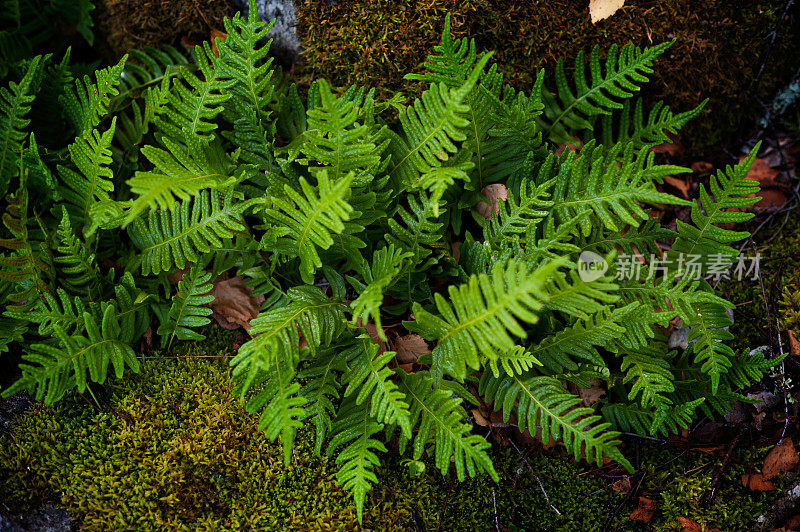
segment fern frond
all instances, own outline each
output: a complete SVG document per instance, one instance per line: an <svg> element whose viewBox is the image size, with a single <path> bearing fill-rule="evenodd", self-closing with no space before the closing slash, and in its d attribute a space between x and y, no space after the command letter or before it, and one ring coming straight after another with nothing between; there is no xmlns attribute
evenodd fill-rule
<svg viewBox="0 0 800 532"><path fill-rule="evenodd" d="M231 238L234 234L246 230L242 214L251 206L250 202L234 202L232 190L228 190L224 196L216 190L206 190L201 192L192 200L181 201L173 210L150 211L146 220L137 217L127 231L139 252L130 260L129 267L134 268L141 266L143 275L156 274L163 271L169 272L174 268L183 268L187 262L196 262L201 255L215 248L221 247L224 239Z"/></svg>
<svg viewBox="0 0 800 532"><path fill-rule="evenodd" d="M519 322L534 323L538 321L537 310L541 309L548 297L545 289L548 278L561 264L556 261L546 263L532 271L524 264L510 261L506 264L498 263L490 274L471 275L468 283L449 287L450 303L440 294L435 294L435 302L441 317L432 314L416 302L413 307L414 322L403 322L408 329L417 332L427 340L439 340L433 351L432 375L438 382L446 372L462 383L467 373L467 367L477 370L480 366L479 352L492 359L512 349L516 344L511 335L526 338L526 332Z"/></svg>
<svg viewBox="0 0 800 532"><path fill-rule="evenodd" d="M581 398L568 393L558 379L542 376L510 376L506 374L496 378L489 372L484 372L480 382L479 393L494 400L495 410L503 409L503 421L507 422L512 412L516 412L520 431L528 430L533 434L541 433L542 442L546 445L551 440L562 440L567 450L572 452L578 461L584 453L587 460L593 460L600 466L604 457L609 457L626 467L631 472L633 468L618 449L617 432L609 431L610 423L598 423L601 418L591 408L581 407Z"/></svg>
<svg viewBox="0 0 800 532"><path fill-rule="evenodd" d="M355 324L359 319L365 322L371 316L378 331L379 336L386 342L386 338L381 325L380 308L383 301L383 291L388 287L403 268L403 262L410 257L411 253L396 249L393 244L374 252L372 268L365 268L362 274L366 285L351 276L346 277L360 294L351 304L352 312L352 320Z"/></svg>
<svg viewBox="0 0 800 532"><path fill-rule="evenodd" d="M84 310L75 329L69 332L59 322L52 322L49 329L58 341L57 345L41 343L31 345L22 358L28 363L20 365L23 376L1 394L7 397L21 390L33 391L37 400L42 400L49 405L61 399L70 389L77 388L80 393L86 390L88 380L101 384L105 382L109 366L113 367L116 378L121 378L126 368L138 373L139 365L131 345L144 331L147 326L147 314L142 305L141 292L134 300L135 290L131 276L127 274L116 288L116 299L102 302Z"/></svg>
<svg viewBox="0 0 800 532"><path fill-rule="evenodd" d="M194 264L182 277L178 283L177 290L167 315L157 331L161 338L162 347L169 349L174 339L201 341L205 339L205 335L195 332L192 328L200 327L210 322L209 316L213 310L205 305L214 301L214 296L210 294L212 288L211 279L211 273L206 272Z"/></svg>
<svg viewBox="0 0 800 532"><path fill-rule="evenodd" d="M54 276L51 253L45 242L35 242L30 237L28 227L28 191L26 185L26 174L23 168L20 187L16 192L7 196L8 203L3 218L3 223L11 234L11 238L0 239L0 246L13 251L10 256L0 258L0 279L15 284L16 292L7 296L8 302L28 308L39 298L50 292L52 280Z"/></svg>
<svg viewBox="0 0 800 532"><path fill-rule="evenodd" d="M451 395L448 391L437 386L434 380L424 372L409 374L397 369L399 389L406 397L410 406L410 419L412 428L420 424L413 441L413 459L420 459L428 444L433 442L436 467L445 475L449 472L451 461L455 467L457 477L459 481L465 480L466 476L474 477L480 472L486 472L493 480L498 481L498 476L486 451L491 446L482 436L470 433L470 426L464 422L466 415L460 399ZM400 446L402 451L411 438L400 435Z"/></svg>
<svg viewBox="0 0 800 532"><path fill-rule="evenodd" d="M661 405L657 410L643 407L639 404L611 403L604 405L601 409L604 419L608 420L616 430L641 434L661 435L666 437L688 427L694 418L695 410L704 404L704 398L700 397L691 401L673 405Z"/></svg>
<svg viewBox="0 0 800 532"><path fill-rule="evenodd" d="M210 188L224 188L237 182L245 169L241 168L233 175L218 161L207 156L207 152L190 140L188 151L167 138L163 138L167 151L149 145L142 148L142 153L155 165L152 171L138 171L128 182L132 194L138 195L131 206L125 221L126 226L147 208L167 210L172 208L177 200L186 201L199 195L202 190Z"/></svg>
<svg viewBox="0 0 800 532"><path fill-rule="evenodd" d="M411 106L404 107L399 116L403 134L392 134L390 138L389 151L392 156L389 173L401 188L407 188L422 175L439 166L458 150L454 143L466 140L466 135L463 130L470 124L466 116L470 107L463 103L477 81L491 54L484 54L474 67L470 75L459 88L449 88L443 83L433 84Z"/></svg>
<svg viewBox="0 0 800 532"><path fill-rule="evenodd" d="M551 373L561 373L565 371L576 371L578 367L578 362L604 366L605 362L596 348L609 348L626 331L622 324L630 318L637 311L639 304L635 302L612 310L602 310L589 316L584 320L578 320L574 324L546 337L535 346L531 347L530 351Z"/></svg>
<svg viewBox="0 0 800 532"><path fill-rule="evenodd" d="M717 258L727 258L731 263L738 252L727 244L743 239L750 234L744 231L735 231L719 227L714 224L740 223L750 219L755 214L742 211L762 199L754 196L760 191L758 182L746 178L760 146L760 142L753 149L749 155L734 167L729 167L711 177L708 191L701 185L699 201L692 206L691 217L693 225L678 220L677 225L678 236L673 246L674 251L688 257L697 256L702 263L713 256Z"/></svg>
<svg viewBox="0 0 800 532"><path fill-rule="evenodd" d="M622 358L621 371L625 373L622 383L632 383L628 396L628 400L635 400L640 394L639 403L646 408L671 404L672 402L668 397L675 389L672 383L674 379L668 359L669 355L665 357L655 350L626 353Z"/></svg>
<svg viewBox="0 0 800 532"><path fill-rule="evenodd" d="M66 207L62 206L62 218L57 231L57 238L56 253L53 260L55 264L61 265L58 269L63 275L58 277L59 281L72 292L87 295L91 299L97 298L100 293L100 273L95 259L95 255L88 250L85 244L76 234L71 225Z"/></svg>
<svg viewBox="0 0 800 532"><path fill-rule="evenodd" d="M619 231L626 225L637 227L641 222L649 218L647 212L640 206L640 202L690 205L688 201L657 191L653 180L663 177L666 168L675 173L685 172L689 169L664 165L654 166L652 154L644 148L635 153L630 144L622 155L620 144L606 157L604 147L598 146L592 141L583 147L579 156L572 152L562 158L552 194L553 210L557 223L564 223L586 211L591 211L592 217L582 219L581 226L584 235L588 235L593 225L601 225L612 231Z"/></svg>
<svg viewBox="0 0 800 532"><path fill-rule="evenodd" d="M315 454L320 456L322 446L331 432L338 405L333 403L340 397L341 382L339 377L347 372L346 357L339 352L338 346L334 346L325 349L310 361L309 365L298 371L298 378L306 383L300 391L298 395L306 399L306 406L304 419L311 419L315 429Z"/></svg>
<svg viewBox="0 0 800 532"><path fill-rule="evenodd" d="M345 399L357 392L355 399L356 404L360 405L369 399L369 414L374 420L389 425L396 425L400 427L402 435L407 438L411 438L411 429L409 407L404 395L393 381L388 379L395 374L387 365L395 356L395 352L387 351L378 355L378 345L372 341L368 335L362 334L354 340L353 344L344 354L348 359L348 370L345 377L347 385L344 395Z"/></svg>
<svg viewBox="0 0 800 532"><path fill-rule="evenodd" d="M28 63L25 73L19 83L11 81L7 87L0 87L0 197L4 197L12 180L19 175L19 163L23 145L27 134L25 130L30 121L26 116L35 97L35 90L34 79L38 74L42 56L37 56Z"/></svg>
<svg viewBox="0 0 800 532"><path fill-rule="evenodd" d="M231 97L226 92L233 82L221 80L208 57L213 55L207 42L202 46L195 46L195 60L200 77L185 67L180 69L180 76L175 78L170 91L165 97L166 101L163 111L154 117L153 122L160 132L174 143L194 142L200 145L206 145L214 139L217 126L215 120L223 108L223 104Z"/></svg>
<svg viewBox="0 0 800 532"><path fill-rule="evenodd" d="M629 43L619 48L615 45L610 46L605 63L605 69L601 66L599 46L595 46L589 55L589 70L590 78L587 83L587 73L582 51L576 57L574 75L574 92L568 81L562 59L557 64L555 76L558 100L545 89L542 93L544 104L544 114L539 119L546 138L555 143L570 142L570 135L582 130L592 128L591 118L601 114L610 114L612 110L622 108L621 100L627 99L640 89L640 85L648 81L647 75L653 72L651 65L672 43L666 42L643 50Z"/></svg>
<svg viewBox="0 0 800 532"><path fill-rule="evenodd" d="M278 197L272 198L272 208L265 208L262 212L280 233L273 250L282 255L292 258L300 257L300 271L303 282L312 283L314 272L323 265L316 248L327 249L335 243L331 234L341 234L345 229L344 221L348 220L353 209L347 200L350 194L350 185L354 176L350 174L336 181L328 178L327 170L323 169L316 175L318 184L315 188L304 177L299 178L302 195L288 185L283 185L286 198Z"/></svg>
<svg viewBox="0 0 800 532"><path fill-rule="evenodd" d="M373 174L382 161L381 155L388 145L388 139L376 145L374 136L368 125L359 121L362 110L355 102L342 97L336 98L331 92L330 85L324 80L318 80L317 84L321 101L319 106L309 110L307 119L308 129L304 132L301 150L310 161L316 161L329 167L329 173L332 179L337 180L351 172L356 173L356 181L363 180L363 174Z"/></svg>
<svg viewBox="0 0 800 532"><path fill-rule="evenodd" d="M86 74L83 79L75 80L75 89L66 91L59 99L66 117L74 128L78 135L83 135L86 131L97 127L101 120L108 112L110 103L119 93L118 87L120 83L124 66L128 56L126 54L117 64L95 72L96 83Z"/></svg>
<svg viewBox="0 0 800 532"><path fill-rule="evenodd" d="M110 146L113 139L116 126L116 117L114 117L108 130L101 134L97 129L87 130L81 135L68 147L71 159L79 173L69 167L61 165L57 167L63 186L59 186L59 193L69 204L70 215L82 226L89 225L90 211L95 203L110 199L110 193L114 191L113 172L109 165L112 161Z"/></svg>
<svg viewBox="0 0 800 532"><path fill-rule="evenodd" d="M250 333L254 337L241 346L236 357L231 361L234 377L243 382L242 395L249 388L252 381L260 371L265 371L280 361L294 361L292 367L298 362L300 354L300 335L313 350L322 344L329 345L333 339L340 335L344 325L343 303L327 298L318 288L311 286L301 286L290 289L287 293L290 303L260 313L251 323Z"/></svg>
<svg viewBox="0 0 800 532"><path fill-rule="evenodd" d="M366 404L359 405L353 400L343 402L331 431L333 435L327 451L329 456L344 446L337 454L336 462L340 467L337 473L337 483L344 489L352 492L356 507L359 524L362 520L363 506L367 491L378 481L373 469L381 464L376 452L387 453L386 446L372 437L382 431L383 425L371 418Z"/></svg>
<svg viewBox="0 0 800 532"><path fill-rule="evenodd" d="M676 134L681 127L700 113L708 101L707 99L693 109L682 113L674 114L667 105L662 102L657 102L650 111L645 123L642 100L636 99L633 109L629 100L624 101L621 111L602 115L599 131L594 132L594 136L598 139L599 145L612 146L620 142L630 143L637 149L662 143L667 143L672 141L667 133Z"/></svg>
<svg viewBox="0 0 800 532"><path fill-rule="evenodd" d="M259 384L259 391L246 402L246 410L250 413L262 412L259 418L258 430L262 431L269 439L274 441L280 436L284 453L284 465L289 466L291 453L297 430L302 426L301 420L306 414L304 407L306 399L297 395L302 386L295 380L295 368L297 361L293 360L280 359L275 361L268 367L261 369L255 382L251 379L239 383L238 388L242 397L251 384Z"/></svg>

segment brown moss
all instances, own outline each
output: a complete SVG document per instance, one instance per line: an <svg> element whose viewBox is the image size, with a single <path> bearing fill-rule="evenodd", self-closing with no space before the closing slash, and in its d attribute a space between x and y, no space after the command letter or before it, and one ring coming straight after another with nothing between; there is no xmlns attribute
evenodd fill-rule
<svg viewBox="0 0 800 532"><path fill-rule="evenodd" d="M454 36L473 36L481 49L495 49L499 68L516 88L529 88L539 67L552 71L559 57L571 64L579 51L588 51L597 43L604 52L613 44L634 43L641 46L677 38L677 42L659 62L650 87L645 95L650 102L662 99L676 110L687 110L709 97L709 106L683 132L685 142L696 149L712 145L733 134L743 122L761 112L753 107L749 89L766 48L765 36L774 29L786 3L782 0L710 0L702 2L691 0L631 0L612 17L593 26L588 19L588 1L544 0L533 2L502 2L495 0L467 0L463 1L341 0L334 3L317 0L298 0L298 29L305 52L304 74L309 78L326 77L339 86L354 83L376 86L383 91L403 90L414 95L423 87L402 80L404 73L417 72L439 38L445 14L451 11ZM791 16L784 23L755 93L764 99L789 80L800 62L800 33L790 26Z"/></svg>
<svg viewBox="0 0 800 532"><path fill-rule="evenodd" d="M98 27L116 57L120 56L130 50L151 46L176 45L183 37L191 40L208 39L211 29L223 29L223 17L231 17L236 11L230 0L99 0L97 4L96 19Z"/></svg>

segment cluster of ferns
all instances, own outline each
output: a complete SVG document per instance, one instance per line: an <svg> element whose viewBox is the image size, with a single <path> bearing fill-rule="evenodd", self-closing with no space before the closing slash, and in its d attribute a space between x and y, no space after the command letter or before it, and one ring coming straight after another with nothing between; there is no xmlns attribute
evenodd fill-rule
<svg viewBox="0 0 800 532"><path fill-rule="evenodd" d="M661 103L647 112L635 95L670 42L642 50L630 45L578 57L571 77L560 62L551 83L541 71L529 93L507 86L488 52L479 52L473 40L451 38L448 21L423 73L407 78L428 87L419 99L407 102L401 94L381 101L365 86L335 91L325 80L314 81L304 97L268 56L267 30L251 5L250 15L226 21L226 39L182 51L172 48L132 51L117 64L81 76L74 74L69 55L25 57L7 68L9 81L0 89L0 192L5 200L0 259L0 349L18 341L24 351L20 379L2 393L6 396L25 389L47 403L139 369L136 348L148 330L166 351L178 341L198 341L209 321L212 281L222 274L242 276L264 303L230 366L241 397L268 437L281 440L288 462L297 430L310 426L318 453L334 454L339 484L352 492L359 516L389 439L413 461L428 457L444 475L453 468L459 479L484 473L496 479L485 436L474 431L467 408L480 400L544 441L559 440L577 457L600 462L606 457L631 468L620 450L620 432L663 435L687 426L696 415L722 412L778 361L734 351L727 345L730 306L704 279L686 274L678 254L733 265L738 252L730 245L748 235L720 225L747 220L759 186L745 177L756 153L712 177L695 203L658 190L664 178L689 169L657 163L651 147L664 141L703 107L677 114ZM399 367L393 351L378 348L387 326L397 334L419 334L431 348L412 365ZM670 231L649 215L653 205L690 205L691 220ZM687 350L669 350L663 330L675 320L691 328ZM488 218L477 213L486 185L502 184L507 194ZM607 260L608 271L589 277L578 274L579 256L588 251ZM616 255L633 255L642 262L642 276L618 279ZM588 408L569 390L599 384L606 396ZM559 153L565 141L580 147Z"/></svg>

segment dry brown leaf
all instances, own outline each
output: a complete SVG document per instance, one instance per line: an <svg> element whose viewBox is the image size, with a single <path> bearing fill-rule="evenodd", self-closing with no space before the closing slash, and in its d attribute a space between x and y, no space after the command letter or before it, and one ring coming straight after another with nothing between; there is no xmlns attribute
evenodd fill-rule
<svg viewBox="0 0 800 532"><path fill-rule="evenodd" d="M658 502L644 497L639 497L638 507L631 513L630 518L632 520L640 520L646 523L652 520L658 508Z"/></svg>
<svg viewBox="0 0 800 532"><path fill-rule="evenodd" d="M704 527L697 523L685 517L677 517L676 519L682 528L682 532L722 532L716 528L712 528Z"/></svg>
<svg viewBox="0 0 800 532"><path fill-rule="evenodd" d="M507 190L504 184L493 184L485 186L480 193L490 202L488 203L482 201L477 204L476 208L479 214L485 218L491 218L492 215L497 213L499 209L498 204L498 199L505 201L507 198Z"/></svg>
<svg viewBox="0 0 800 532"><path fill-rule="evenodd" d="M356 321L356 325L363 327L371 338L378 346L378 350L377 355L380 355L387 351L387 343L379 336L377 328L373 322L369 321L365 324L362 323L360 319Z"/></svg>
<svg viewBox="0 0 800 532"><path fill-rule="evenodd" d="M765 479L761 473L754 473L750 474L742 474L742 483L744 487L754 491L771 491L775 489L775 487L771 481Z"/></svg>
<svg viewBox="0 0 800 532"><path fill-rule="evenodd" d="M594 24L613 15L617 11L624 5L624 0L590 0L589 7L591 22Z"/></svg>
<svg viewBox="0 0 800 532"><path fill-rule="evenodd" d="M667 183L679 190L686 200L688 199L690 190L690 183L685 179L676 178L671 176L665 176L664 179Z"/></svg>
<svg viewBox="0 0 800 532"><path fill-rule="evenodd" d="M786 473L794 469L800 461L800 457L795 449L791 438L785 438L769 452L765 459L762 471L765 480L770 480L781 474Z"/></svg>
<svg viewBox="0 0 800 532"><path fill-rule="evenodd" d="M555 157L561 157L562 154L567 151L572 151L579 152L583 145L582 141L576 137L572 137L572 142L568 142L562 143L557 145L555 152Z"/></svg>
<svg viewBox="0 0 800 532"><path fill-rule="evenodd" d="M591 379L587 382L590 386L587 388L578 388L578 394L583 401L584 406L589 407L600 401L602 397L606 395L606 391L601 387L601 383L599 379Z"/></svg>
<svg viewBox="0 0 800 532"><path fill-rule="evenodd" d="M685 147L675 138L673 142L659 144L651 148L650 152L651 151L655 153L664 154L670 156L675 156L681 154L685 152Z"/></svg>
<svg viewBox="0 0 800 532"><path fill-rule="evenodd" d="M629 477L626 477L612 484L612 489L623 494L627 494L631 489L631 482Z"/></svg>
<svg viewBox="0 0 800 532"><path fill-rule="evenodd" d="M754 180L758 182L761 187L761 191L757 194L751 194L750 197L761 197L762 199L752 207L755 210L767 210L780 208L786 203L788 195L792 190L785 184L775 180L780 175L779 171L769 166L765 160L757 157L753 162L747 175L747 179Z"/></svg>
<svg viewBox="0 0 800 532"><path fill-rule="evenodd" d="M756 158L753 162L747 175L747 179L755 180L759 182L762 186L774 183L780 172L769 166L764 159ZM745 158L743 156L740 160L740 162Z"/></svg>
<svg viewBox="0 0 800 532"><path fill-rule="evenodd" d="M800 342L795 336L792 330L789 330L788 332L790 348L790 351L793 356L800 356Z"/></svg>
<svg viewBox="0 0 800 532"><path fill-rule="evenodd" d="M261 305L266 298L262 295L253 297L249 295L254 288L245 286L245 278L241 276L236 276L228 279L217 280L211 293L215 299L210 305L213 311L212 315L222 328L229 329L234 329L242 327L249 332L250 326L250 321L258 315Z"/></svg>
<svg viewBox="0 0 800 532"><path fill-rule="evenodd" d="M181 281L183 276L189 269L191 265L187 265L187 266L181 269L177 269L169 274L168 275L168 281L173 285L177 285Z"/></svg>
<svg viewBox="0 0 800 532"><path fill-rule="evenodd" d="M217 46L217 39L224 43L227 37L227 33L221 31L216 29L212 29L210 33L210 37L211 41L212 51L215 56L219 57Z"/></svg>
<svg viewBox="0 0 800 532"><path fill-rule="evenodd" d="M476 423L480 426L487 427L491 425L491 421L485 416L481 409L471 409L471 412Z"/></svg>
<svg viewBox="0 0 800 532"><path fill-rule="evenodd" d="M712 163L705 161L695 161L690 166L691 170L695 173L704 174L712 172L714 167Z"/></svg>
<svg viewBox="0 0 800 532"><path fill-rule="evenodd" d="M397 338L392 344L391 349L396 352L396 359L399 363L406 364L415 362L420 355L430 352L430 348L423 338L417 334L409 334Z"/></svg>

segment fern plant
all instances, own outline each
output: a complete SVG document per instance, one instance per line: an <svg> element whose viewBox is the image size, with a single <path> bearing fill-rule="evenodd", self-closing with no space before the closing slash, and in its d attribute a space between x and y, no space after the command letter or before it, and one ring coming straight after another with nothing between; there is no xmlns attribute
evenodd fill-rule
<svg viewBox="0 0 800 532"><path fill-rule="evenodd" d="M133 51L129 59L73 82L67 61L41 55L17 65L20 77L0 90L0 188L9 190L0 247L0 294L4 295L0 350L17 341L23 346L22 378L2 394L28 390L47 402L101 385L111 370L116 378L139 369L135 350L147 330L159 337L163 348L204 337L197 329L208 323L214 278L224 273L243 276L265 300L231 366L242 399L268 437L281 440L288 464L297 430L312 426L318 451L336 455L339 483L353 493L359 519L389 440L416 461L428 455L443 474L496 476L484 435L472 428L464 405L477 395L520 429L562 443L579 459L611 459L631 468L620 446L620 432L663 434L688 426L698 413L721 412L778 360L736 353L726 345L729 303L681 266L662 267L661 258L679 265L680 253L733 260L731 244L747 235L720 225L745 221L759 186L744 178L755 154L715 176L694 203L661 191L662 178L688 169L658 163L649 149L692 117L700 108L676 114L660 103L648 115L634 96L669 43L642 50L629 46L579 59L571 82L560 62L552 85L543 71L529 92L511 89L472 40L451 38L447 18L441 44L427 62L428 73L409 77L429 87L417 101L379 100L364 86L337 91L320 79L304 95L272 64L262 39L267 30L251 4L250 16L226 21L228 39L183 52ZM74 137L60 143L58 135L39 136L28 130L27 111L39 104L74 130ZM398 365L392 339L410 332L420 334L432 348L411 364ZM691 205L692 219L671 232L650 216L650 204ZM660 330L676 317L692 329L688 350L667 350ZM586 407L564 384L582 385L597 378L608 393L600 403ZM506 192L488 218L477 213L487 184ZM624 278L616 254L642 256L641 277ZM609 269L588 277L579 272L586 252L606 261ZM50 71L63 90L59 99L36 91ZM583 138L583 147L557 154L558 142ZM169 279L180 269L183 277L174 285Z"/></svg>

